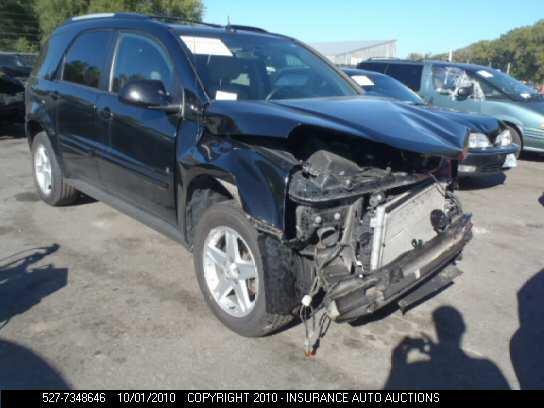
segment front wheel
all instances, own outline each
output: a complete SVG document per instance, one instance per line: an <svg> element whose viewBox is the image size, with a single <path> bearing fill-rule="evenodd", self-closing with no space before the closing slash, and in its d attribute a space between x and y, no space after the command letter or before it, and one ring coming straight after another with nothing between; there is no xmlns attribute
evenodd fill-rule
<svg viewBox="0 0 544 408"><path fill-rule="evenodd" d="M225 202L214 205L205 212L196 229L194 245L194 263L200 288L209 306L218 319L229 328L238 334L249 337L257 337L266 335L279 329L291 320L293 316L268 313L266 309L266 296L276 293L272 288L266 288L263 270L263 257L258 244L258 233L237 206L231 202Z"/></svg>
<svg viewBox="0 0 544 408"><path fill-rule="evenodd" d="M522 137L520 133L515 127L508 125L507 126L507 127L510 131L512 138L512 143L518 145L520 148L518 152L516 154L516 159L520 159L519 158L523 149L523 142Z"/></svg>

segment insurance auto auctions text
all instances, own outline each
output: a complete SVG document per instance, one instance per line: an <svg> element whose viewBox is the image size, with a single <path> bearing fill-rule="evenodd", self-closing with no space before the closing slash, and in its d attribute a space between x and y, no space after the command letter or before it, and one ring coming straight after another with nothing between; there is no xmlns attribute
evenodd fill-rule
<svg viewBox="0 0 544 408"><path fill-rule="evenodd" d="M188 392L186 395L186 402L191 403L268 403L282 402L285 403L396 403L438 403L441 395L437 392L358 392L354 391L346 392L320 392L310 391L306 392L302 391L288 392Z"/></svg>

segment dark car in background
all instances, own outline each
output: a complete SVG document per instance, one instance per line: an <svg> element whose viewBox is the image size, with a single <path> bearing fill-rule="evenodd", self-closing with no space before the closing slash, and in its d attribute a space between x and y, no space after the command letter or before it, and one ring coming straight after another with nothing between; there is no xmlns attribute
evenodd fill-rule
<svg viewBox="0 0 544 408"><path fill-rule="evenodd" d="M11 122L24 119L24 89L25 83L32 69L36 56L33 54L27 54L0 52L0 121Z"/></svg>
<svg viewBox="0 0 544 408"><path fill-rule="evenodd" d="M453 264L471 236L471 217L463 212L443 168L464 153L470 129L433 112L385 100L366 98L360 88L326 59L292 38L246 26L180 23L142 15L118 14L77 17L55 30L26 87L26 126L37 193L50 206L74 203L80 191L101 200L177 240L193 252L197 281L212 312L229 328L245 336L261 336L279 329L297 315L305 321L318 309L325 309L327 317L338 322L349 321L396 301L404 308L450 283L460 272Z"/></svg>
<svg viewBox="0 0 544 408"><path fill-rule="evenodd" d="M514 143L520 145L522 150L544 153L544 97L535 89L498 70L486 66L438 61L415 61L388 59L373 59L359 63L358 68L384 73L397 79L416 92L426 101L435 106L454 109L459 111L477 113L492 116L502 121L510 128Z"/></svg>
<svg viewBox="0 0 544 408"><path fill-rule="evenodd" d="M468 144L469 151L458 167L458 176L469 176L498 173L504 169L508 169L517 166L516 153L520 150L517 145L512 144L512 137L509 129L494 118L480 115L461 113L435 107L431 107L413 91L399 81L387 75L367 70L345 68L344 71L364 90L366 95L375 97L390 98L426 110L431 110L470 128L471 132Z"/></svg>

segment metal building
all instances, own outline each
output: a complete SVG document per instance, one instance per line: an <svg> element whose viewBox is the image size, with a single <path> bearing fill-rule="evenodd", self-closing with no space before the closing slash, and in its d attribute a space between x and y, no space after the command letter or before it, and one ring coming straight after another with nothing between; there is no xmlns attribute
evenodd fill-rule
<svg viewBox="0 0 544 408"><path fill-rule="evenodd" d="M334 63L340 65L344 65L355 66L360 62L369 58L396 58L397 54L396 40L385 40L381 41L355 41L333 42L326 42L310 44L312 47L328 58Z"/></svg>

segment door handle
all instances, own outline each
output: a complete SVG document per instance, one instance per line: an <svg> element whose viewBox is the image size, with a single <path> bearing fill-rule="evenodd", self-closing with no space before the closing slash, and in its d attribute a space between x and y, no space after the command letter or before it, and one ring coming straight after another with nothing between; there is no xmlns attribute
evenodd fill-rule
<svg viewBox="0 0 544 408"><path fill-rule="evenodd" d="M110 108L106 107L102 109L99 112L100 117L101 117L106 120L110 119L114 116L113 115L110 109Z"/></svg>

